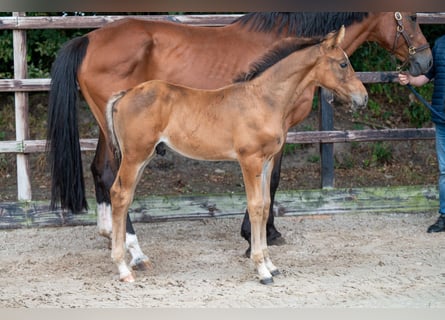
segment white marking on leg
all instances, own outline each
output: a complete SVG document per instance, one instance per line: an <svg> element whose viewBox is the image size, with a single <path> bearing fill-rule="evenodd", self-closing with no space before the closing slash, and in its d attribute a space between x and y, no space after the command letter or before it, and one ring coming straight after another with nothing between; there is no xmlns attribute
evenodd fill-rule
<svg viewBox="0 0 445 320"><path fill-rule="evenodd" d="M98 230L99 234L105 237L110 238L111 238L112 228L111 209L111 205L106 203L98 203L96 213L97 211L97 222Z"/></svg>
<svg viewBox="0 0 445 320"><path fill-rule="evenodd" d="M272 278L272 274L269 271L264 262L258 264L257 269L260 279L260 280L264 280Z"/></svg>
<svg viewBox="0 0 445 320"><path fill-rule="evenodd" d="M126 246L127 250L131 253L132 259L129 266L133 267L142 263L145 263L149 261L149 259L142 251L138 243L137 236L133 234L126 233Z"/></svg>
<svg viewBox="0 0 445 320"><path fill-rule="evenodd" d="M265 263L266 267L272 275L277 274L279 272L277 267L275 266L274 265L269 257L268 257L266 258L265 259Z"/></svg>
<svg viewBox="0 0 445 320"><path fill-rule="evenodd" d="M134 279L130 269L128 267L124 260L121 262L117 264L119 272L119 279L127 282L134 282Z"/></svg>

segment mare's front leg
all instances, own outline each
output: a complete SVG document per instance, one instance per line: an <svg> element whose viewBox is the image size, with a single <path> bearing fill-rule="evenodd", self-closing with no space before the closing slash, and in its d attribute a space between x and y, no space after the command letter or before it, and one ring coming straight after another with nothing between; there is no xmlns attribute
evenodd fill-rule
<svg viewBox="0 0 445 320"><path fill-rule="evenodd" d="M270 186L270 190L271 204L269 207L268 219L266 224L267 242L268 245L279 245L284 243L281 233L278 231L274 225L274 210L273 206L276 192L279 184L281 169L281 165L283 153L284 148L281 148L280 152L275 156L274 161L274 165L272 171ZM250 223L248 210L246 210L242 224L241 229L241 235L249 244L249 246L245 253L245 257L250 257L251 245L251 223Z"/></svg>
<svg viewBox="0 0 445 320"><path fill-rule="evenodd" d="M114 181L116 175L118 164L101 131L99 138L95 156L91 168L95 185L97 206L97 223L99 234L110 239L112 234L112 223L111 210L110 189ZM134 269L145 270L151 266L148 257L142 252L129 215L127 215L126 222L126 247L130 252L132 259L130 264Z"/></svg>

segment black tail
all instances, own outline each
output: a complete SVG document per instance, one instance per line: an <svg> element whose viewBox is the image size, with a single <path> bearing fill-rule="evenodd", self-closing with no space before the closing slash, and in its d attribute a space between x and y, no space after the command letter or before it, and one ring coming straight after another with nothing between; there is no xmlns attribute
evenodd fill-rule
<svg viewBox="0 0 445 320"><path fill-rule="evenodd" d="M83 174L77 115L78 94L77 77L77 72L85 55L90 40L85 36L70 40L59 52L51 70L51 85L49 97L47 140L48 161L50 166L52 182L51 191L51 208L55 209L59 199L62 208L78 213L87 208L87 202L85 196L85 188Z"/></svg>

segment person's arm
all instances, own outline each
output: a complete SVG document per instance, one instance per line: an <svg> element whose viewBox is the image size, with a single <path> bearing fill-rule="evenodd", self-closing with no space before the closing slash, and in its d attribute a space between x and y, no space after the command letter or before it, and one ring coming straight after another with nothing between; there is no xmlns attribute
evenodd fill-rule
<svg viewBox="0 0 445 320"><path fill-rule="evenodd" d="M430 80L427 76L423 75L415 76L413 76L408 73L399 73L398 76L399 83L402 85L405 85L410 84L417 87L421 86L429 82Z"/></svg>

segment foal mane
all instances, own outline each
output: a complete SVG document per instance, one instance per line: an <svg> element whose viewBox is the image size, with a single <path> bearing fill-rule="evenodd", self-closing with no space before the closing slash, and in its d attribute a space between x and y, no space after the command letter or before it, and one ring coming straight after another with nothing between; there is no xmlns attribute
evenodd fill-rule
<svg viewBox="0 0 445 320"><path fill-rule="evenodd" d="M246 82L252 80L256 78L264 72L264 71L296 51L298 51L313 45L318 44L325 38L323 37L319 37L317 38L310 38L306 39L294 38L286 38L278 42L272 49L267 52L259 59L252 63L249 68L249 71L241 73L233 79L233 83Z"/></svg>
<svg viewBox="0 0 445 320"><path fill-rule="evenodd" d="M249 28L249 30L259 32L270 32L274 31L280 35L287 27L287 36L294 36L303 37L326 36L329 32L338 30L343 25L346 27L356 22L360 22L369 15L367 12L254 12L241 16L232 23L238 23Z"/></svg>

